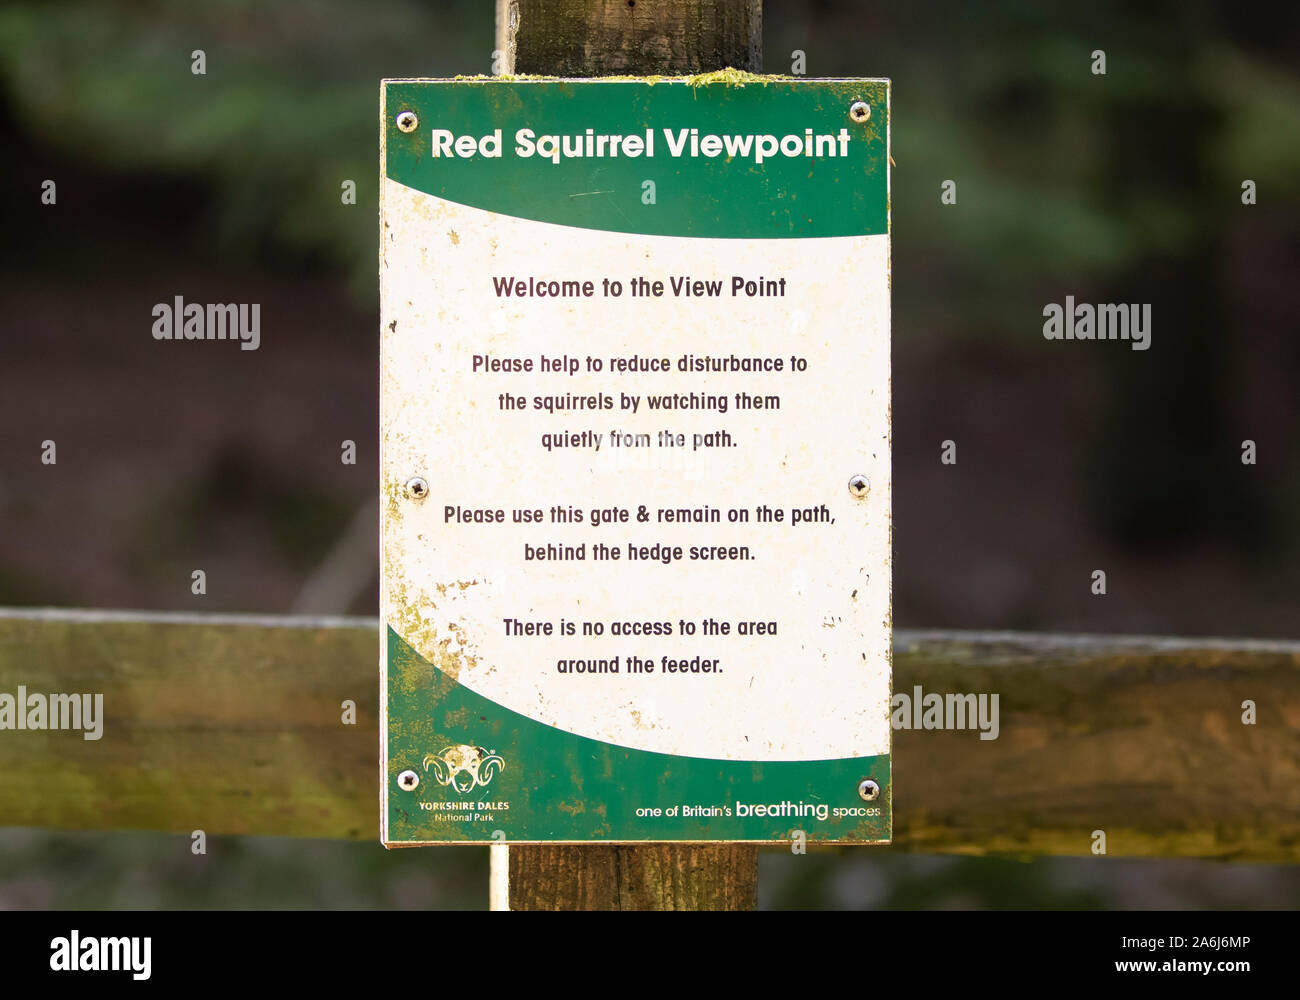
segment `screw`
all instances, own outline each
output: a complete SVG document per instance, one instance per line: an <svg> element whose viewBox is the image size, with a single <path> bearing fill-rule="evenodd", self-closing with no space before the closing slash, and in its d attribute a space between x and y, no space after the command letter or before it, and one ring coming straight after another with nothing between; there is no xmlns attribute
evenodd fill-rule
<svg viewBox="0 0 1300 1000"><path fill-rule="evenodd" d="M418 119L414 112L407 110L399 113L396 117L395 121L399 130L404 133L409 133L414 131L418 124Z"/></svg>
<svg viewBox="0 0 1300 1000"><path fill-rule="evenodd" d="M860 499L866 496L870 488L870 483L868 478L863 475L859 474L853 476L848 483L848 487L849 491L854 498Z"/></svg>
<svg viewBox="0 0 1300 1000"><path fill-rule="evenodd" d="M852 121L860 124L866 122L870 116L870 106L864 101L858 100L851 105L849 111L849 115Z"/></svg>
<svg viewBox="0 0 1300 1000"><path fill-rule="evenodd" d="M878 783L872 779L868 778L862 781L858 787L858 793L861 798L866 801L873 801L880 795L880 787Z"/></svg>
<svg viewBox="0 0 1300 1000"><path fill-rule="evenodd" d="M408 792L412 791L419 785L420 779L418 774L413 770L408 769L399 774L397 780L399 787Z"/></svg>
<svg viewBox="0 0 1300 1000"><path fill-rule="evenodd" d="M406 492L409 497L414 500L420 501L426 498L429 493L429 487L427 482L423 478L416 476L408 480L405 485Z"/></svg>

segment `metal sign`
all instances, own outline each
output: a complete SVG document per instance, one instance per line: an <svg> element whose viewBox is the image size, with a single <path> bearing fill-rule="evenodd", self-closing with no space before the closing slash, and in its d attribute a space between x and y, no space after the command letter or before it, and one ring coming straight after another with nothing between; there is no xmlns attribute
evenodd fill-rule
<svg viewBox="0 0 1300 1000"><path fill-rule="evenodd" d="M888 82L875 80L792 80L721 75L695 80L389 80L383 85L381 186L382 836L384 844L691 841L883 842L890 838L891 553Z"/></svg>

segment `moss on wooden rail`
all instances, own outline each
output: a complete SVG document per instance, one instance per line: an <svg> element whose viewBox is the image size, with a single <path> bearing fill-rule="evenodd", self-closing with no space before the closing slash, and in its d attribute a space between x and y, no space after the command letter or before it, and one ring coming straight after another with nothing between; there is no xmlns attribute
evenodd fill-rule
<svg viewBox="0 0 1300 1000"><path fill-rule="evenodd" d="M1108 854L1300 862L1300 643L899 630L895 637L895 691L907 693L987 692L1000 694L1000 737L983 742L975 731L895 731L896 848L938 853L1089 854L1094 830L1106 830ZM0 691L103 692L106 718L102 740L86 741L77 732L0 732L0 825L93 830L129 829L377 840L377 630L374 620L20 611L0 611ZM357 725L341 724L344 700L357 703ZM1256 703L1257 724L1243 726L1241 703Z"/></svg>

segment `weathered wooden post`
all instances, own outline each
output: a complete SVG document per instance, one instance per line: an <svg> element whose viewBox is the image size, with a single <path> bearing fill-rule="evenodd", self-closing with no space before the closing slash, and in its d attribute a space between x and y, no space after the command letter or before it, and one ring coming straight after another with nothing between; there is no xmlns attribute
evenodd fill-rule
<svg viewBox="0 0 1300 1000"><path fill-rule="evenodd" d="M638 75L688 75L731 67L755 73L762 71L762 0L497 0L497 47L506 73L565 76Z"/></svg>
<svg viewBox="0 0 1300 1000"><path fill-rule="evenodd" d="M761 73L762 0L497 0L497 46L506 72L563 76L636 75L688 75L730 67ZM740 844L656 844L639 846L527 846L494 848L493 865L500 865L508 853L508 897L511 910L602 909L753 909L757 900L757 847Z"/></svg>

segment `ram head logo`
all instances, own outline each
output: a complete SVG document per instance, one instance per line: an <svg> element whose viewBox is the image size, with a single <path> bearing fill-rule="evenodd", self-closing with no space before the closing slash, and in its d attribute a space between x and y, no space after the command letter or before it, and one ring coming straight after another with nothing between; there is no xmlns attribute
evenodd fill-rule
<svg viewBox="0 0 1300 1000"><path fill-rule="evenodd" d="M457 791L463 794L488 784L497 771L504 768L504 761L502 757L481 747L463 745L446 747L441 753L426 755L422 763L426 772L432 772L439 784L454 786Z"/></svg>

